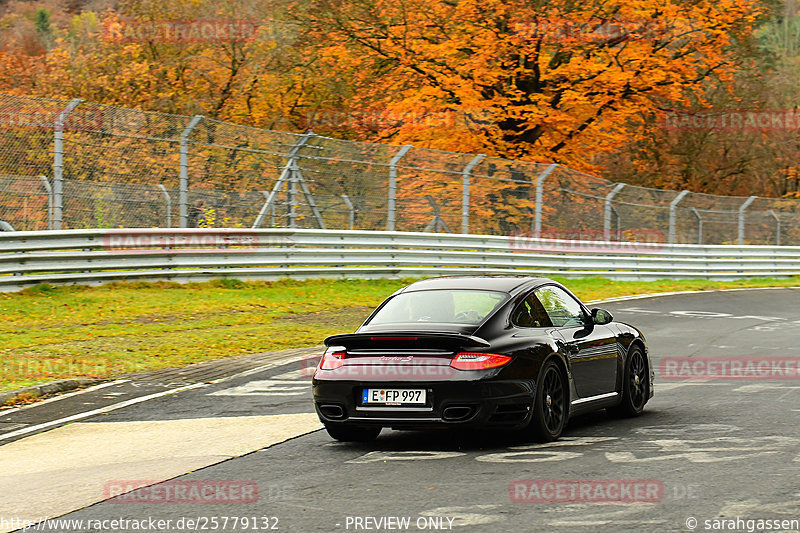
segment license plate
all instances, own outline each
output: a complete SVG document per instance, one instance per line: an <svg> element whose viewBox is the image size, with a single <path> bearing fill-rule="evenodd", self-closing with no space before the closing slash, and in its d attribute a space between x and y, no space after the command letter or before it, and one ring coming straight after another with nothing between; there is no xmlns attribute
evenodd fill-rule
<svg viewBox="0 0 800 533"><path fill-rule="evenodd" d="M362 404L393 405L417 405L426 403L426 389L362 389Z"/></svg>

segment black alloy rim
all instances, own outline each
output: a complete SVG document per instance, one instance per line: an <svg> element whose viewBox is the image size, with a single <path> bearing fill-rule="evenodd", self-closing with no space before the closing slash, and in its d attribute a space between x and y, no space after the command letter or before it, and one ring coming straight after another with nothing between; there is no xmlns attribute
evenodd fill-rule
<svg viewBox="0 0 800 533"><path fill-rule="evenodd" d="M560 374L556 369L551 367L547 371L543 381L542 394L544 421L547 428L550 433L555 434L561 429L564 415L564 399L562 379Z"/></svg>
<svg viewBox="0 0 800 533"><path fill-rule="evenodd" d="M637 409L642 407L646 399L646 366L643 354L638 350L633 353L630 363L630 392L632 405Z"/></svg>

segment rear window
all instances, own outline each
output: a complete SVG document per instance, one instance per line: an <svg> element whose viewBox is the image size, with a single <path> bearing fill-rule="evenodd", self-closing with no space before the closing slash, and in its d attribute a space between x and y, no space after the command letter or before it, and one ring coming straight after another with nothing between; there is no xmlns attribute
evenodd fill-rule
<svg viewBox="0 0 800 533"><path fill-rule="evenodd" d="M472 290L430 290L424 291L403 292L389 300L372 318L367 324L372 325L402 323L442 323L475 325L479 324L499 307L509 296L505 293L492 291Z"/></svg>

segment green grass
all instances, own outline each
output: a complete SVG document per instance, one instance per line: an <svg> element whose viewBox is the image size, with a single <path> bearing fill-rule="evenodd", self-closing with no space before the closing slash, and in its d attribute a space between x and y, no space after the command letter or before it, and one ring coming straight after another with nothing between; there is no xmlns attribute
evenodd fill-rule
<svg viewBox="0 0 800 533"><path fill-rule="evenodd" d="M18 293L0 293L0 391L66 378L109 377L162 368L182 366L207 360L288 348L318 345L329 334L353 331L384 298L412 280L325 280L262 282L244 282L236 280L219 280L203 284L151 283L115 283L98 287L38 285ZM588 278L562 281L584 300L647 293L725 288L800 285L800 278L780 280L764 279L734 282L674 281L633 282Z"/></svg>

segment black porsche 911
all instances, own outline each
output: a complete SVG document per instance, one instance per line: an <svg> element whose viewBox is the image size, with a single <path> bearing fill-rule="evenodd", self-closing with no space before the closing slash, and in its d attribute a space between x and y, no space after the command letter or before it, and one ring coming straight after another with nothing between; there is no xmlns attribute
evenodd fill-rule
<svg viewBox="0 0 800 533"><path fill-rule="evenodd" d="M538 441L557 440L571 415L604 408L623 416L639 415L652 395L654 374L642 332L629 325L615 321L606 309L589 309L564 286L546 278L503 276L460 276L422 280L401 289L384 301L354 334L333 335L325 340L326 350L313 377L313 396L318 416L332 438L344 441L367 441L376 438L384 426L399 429L443 428L501 428L526 430Z"/></svg>

